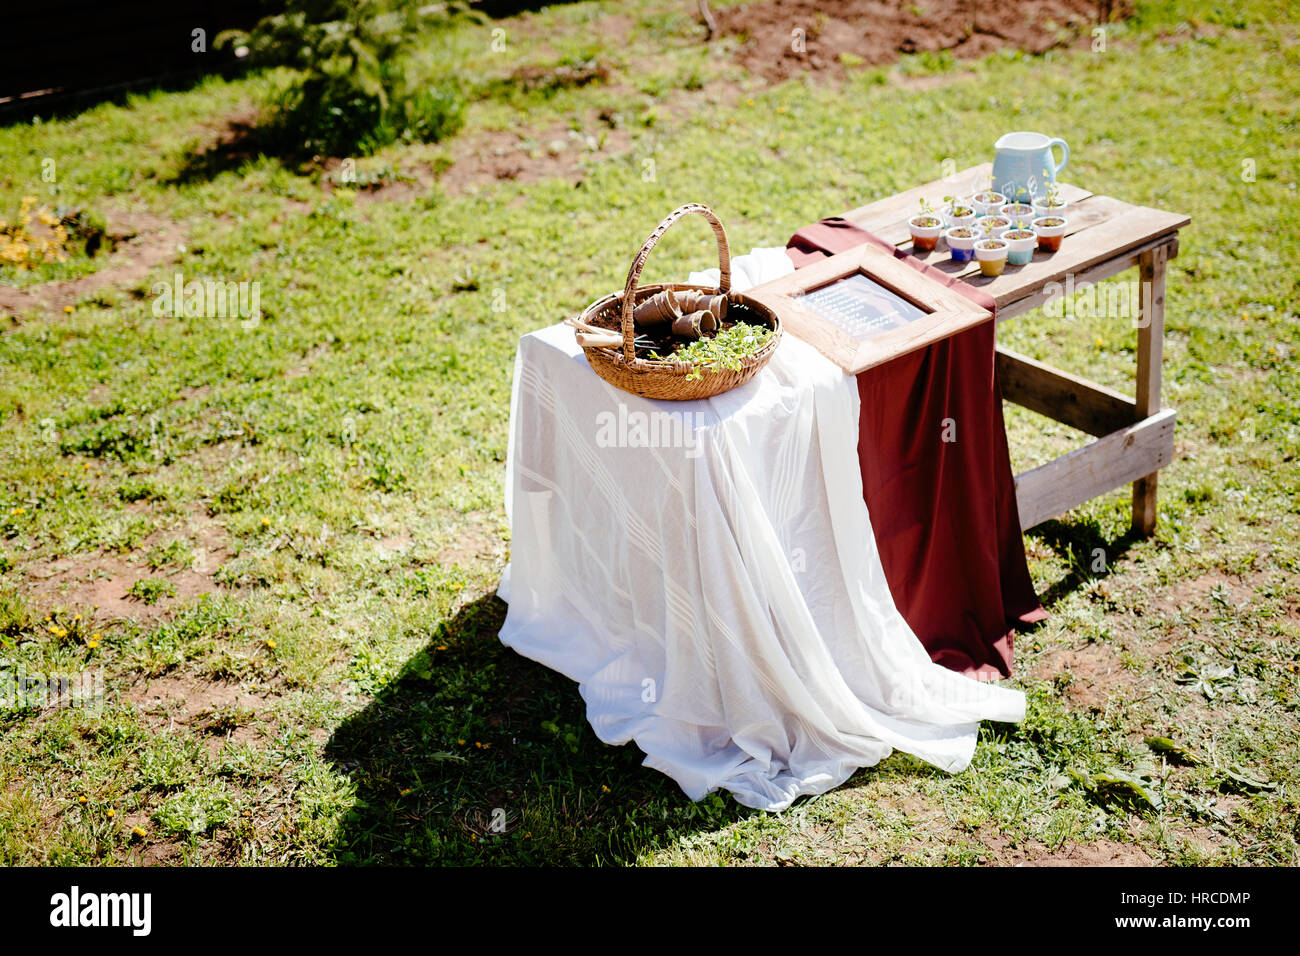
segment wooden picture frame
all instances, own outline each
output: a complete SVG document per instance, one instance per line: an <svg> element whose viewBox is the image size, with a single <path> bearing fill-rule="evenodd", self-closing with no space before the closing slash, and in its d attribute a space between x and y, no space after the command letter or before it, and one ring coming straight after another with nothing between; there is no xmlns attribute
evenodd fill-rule
<svg viewBox="0 0 1300 956"><path fill-rule="evenodd" d="M939 341L991 318L991 314L952 289L924 275L873 244L864 244L807 266L781 278L747 290L745 294L772 308L779 316L786 330L814 347L848 373L853 375ZM858 338L803 303L805 295L860 274L928 313L899 327L880 332L867 339Z"/></svg>

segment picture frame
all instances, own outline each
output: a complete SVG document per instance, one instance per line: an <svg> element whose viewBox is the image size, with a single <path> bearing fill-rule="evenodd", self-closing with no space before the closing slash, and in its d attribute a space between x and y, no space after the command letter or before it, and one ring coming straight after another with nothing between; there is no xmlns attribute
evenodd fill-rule
<svg viewBox="0 0 1300 956"><path fill-rule="evenodd" d="M873 244L862 244L745 292L777 312L787 331L816 348L846 372L853 375L948 337L990 319L992 314L950 288L930 278ZM873 297L860 276L882 291ZM823 291L840 292L845 294L820 295ZM891 302L898 308L891 315Z"/></svg>

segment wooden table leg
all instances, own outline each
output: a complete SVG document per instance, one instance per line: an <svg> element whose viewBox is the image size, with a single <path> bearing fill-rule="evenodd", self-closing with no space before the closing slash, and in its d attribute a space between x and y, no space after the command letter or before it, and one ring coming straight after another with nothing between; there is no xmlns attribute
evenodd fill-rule
<svg viewBox="0 0 1300 956"><path fill-rule="evenodd" d="M1159 411L1161 407L1161 377L1165 308L1165 276L1169 247L1161 245L1143 254L1139 262L1141 299L1137 352L1136 417L1140 421ZM1132 497L1132 532L1144 538L1153 533L1157 519L1157 472L1134 481Z"/></svg>

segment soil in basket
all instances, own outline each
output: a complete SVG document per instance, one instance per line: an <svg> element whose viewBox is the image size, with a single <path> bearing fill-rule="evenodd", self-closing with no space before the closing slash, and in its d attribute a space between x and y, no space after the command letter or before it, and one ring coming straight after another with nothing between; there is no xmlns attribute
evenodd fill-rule
<svg viewBox="0 0 1300 956"><path fill-rule="evenodd" d="M637 353L638 358L649 358L652 351L663 357L670 357L677 349L687 346L696 340L675 335L670 332L651 334L639 329L638 333L641 343L650 342L646 345L638 344ZM728 329L741 322L763 328L769 328L762 316L742 303L731 302L728 306L726 318L719 323L719 333ZM591 323L599 327L621 330L619 318L607 318Z"/></svg>

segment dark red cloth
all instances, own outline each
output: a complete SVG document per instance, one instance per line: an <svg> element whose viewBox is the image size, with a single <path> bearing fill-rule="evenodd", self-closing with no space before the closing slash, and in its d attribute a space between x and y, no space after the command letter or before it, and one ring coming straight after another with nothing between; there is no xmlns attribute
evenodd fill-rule
<svg viewBox="0 0 1300 956"><path fill-rule="evenodd" d="M857 376L861 405L858 449L864 492L887 581L898 608L937 664L984 680L1010 676L1015 630L1046 616L1035 593L1025 559L994 358L993 319ZM797 267L870 241L992 312L996 308L991 296L910 256L837 216L799 230L786 247ZM955 441L945 441L945 424Z"/></svg>

